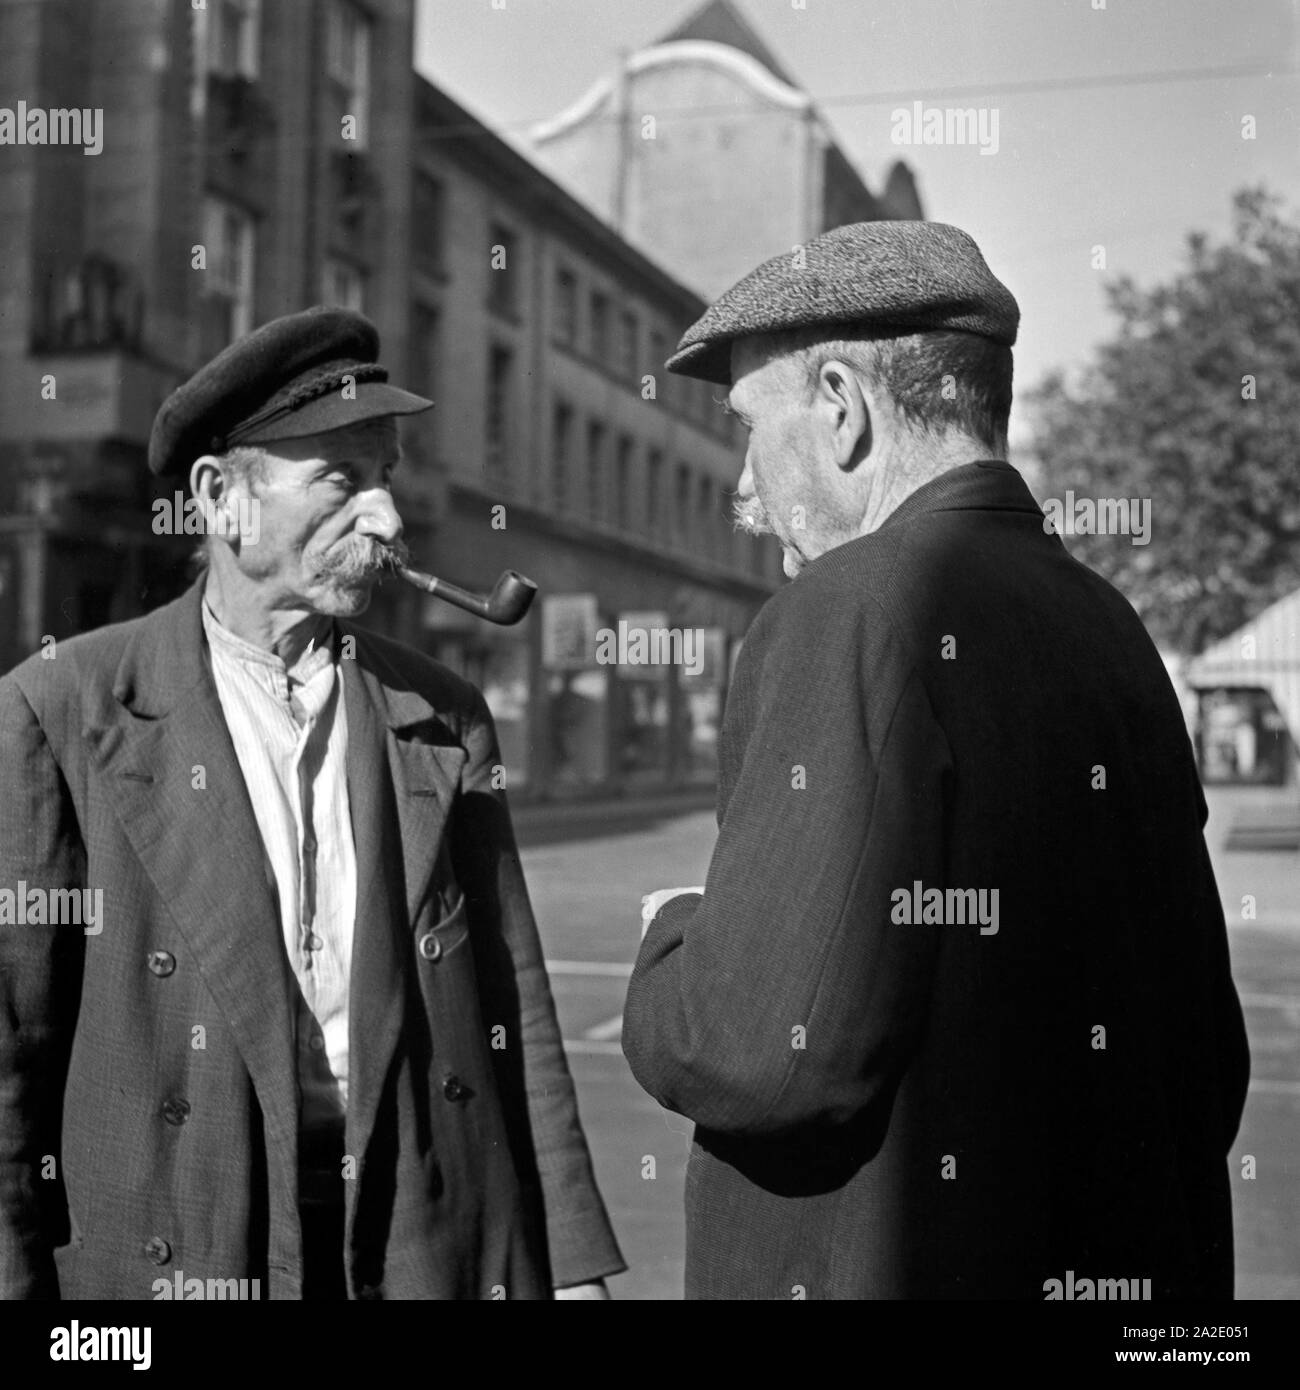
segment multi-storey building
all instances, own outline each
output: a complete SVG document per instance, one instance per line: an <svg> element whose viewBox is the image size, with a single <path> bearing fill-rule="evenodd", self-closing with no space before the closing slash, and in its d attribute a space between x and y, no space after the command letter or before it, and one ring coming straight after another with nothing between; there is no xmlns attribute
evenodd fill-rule
<svg viewBox="0 0 1300 1390"><path fill-rule="evenodd" d="M439 480L437 528L417 541L423 563L451 580L486 588L505 567L537 578L544 592L520 628L494 628L431 599L424 604L423 644L481 684L496 715L511 787L557 795L571 789L663 786L713 776L715 742L729 660L757 608L781 580L776 544L735 533L729 519L730 499L743 465L743 444L713 387L662 371L683 329L703 311L703 303L438 89L420 81L415 95L411 302L411 384L439 403L408 432L422 473ZM681 632L702 643L697 664L678 646L669 666L601 661L600 631L616 637L620 619L634 627Z"/></svg>
<svg viewBox="0 0 1300 1390"><path fill-rule="evenodd" d="M59 638L154 608L188 583L196 537L156 534L153 501L177 487L149 477L144 456L154 413L170 389L231 340L272 317L322 301L359 308L377 322L393 378L433 395L437 409L407 422L398 499L417 558L451 581L484 586L506 565L534 576L544 596L519 628L500 631L398 585L384 585L367 621L458 666L484 687L499 721L510 786L528 796L708 781L728 664L756 608L780 581L777 547L732 532L726 506L742 465L742 443L705 385L665 376L661 364L704 303L411 69L412 0L213 0L142 5L133 0L39 0L0 8L0 89L31 107L103 109L101 152L34 144L0 147L0 263L0 670ZM597 633L622 619L691 635L669 666L598 660Z"/></svg>
<svg viewBox="0 0 1300 1390"><path fill-rule="evenodd" d="M314 0L284 4L247 0L174 0L148 5L135 0L32 0L0 6L0 93L31 108L102 110L102 149L34 144L0 146L0 565L0 670L54 639L151 608L180 589L195 539L154 534L153 497L171 493L146 473L145 449L155 410L172 387L226 343L262 321L321 300L361 305L381 327L389 360L404 368L407 330L413 0Z"/></svg>
<svg viewBox="0 0 1300 1390"><path fill-rule="evenodd" d="M893 160L882 191L873 194L841 148L811 96L798 85L729 0L710 0L659 42L627 55L568 109L532 130L538 161L636 246L646 250L677 278L707 298L714 298L757 264L838 225L865 220L924 217L914 178L905 162Z"/></svg>

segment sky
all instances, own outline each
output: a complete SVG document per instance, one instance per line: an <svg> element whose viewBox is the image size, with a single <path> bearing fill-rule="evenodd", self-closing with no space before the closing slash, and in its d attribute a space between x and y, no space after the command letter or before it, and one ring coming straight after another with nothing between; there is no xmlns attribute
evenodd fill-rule
<svg viewBox="0 0 1300 1390"><path fill-rule="evenodd" d="M874 191L900 155L913 167L928 218L964 227L1020 302L1022 319L1016 354L1017 387L1023 391L1053 367L1076 372L1115 327L1102 287L1123 273L1145 285L1171 278L1183 263L1187 233L1229 234L1232 191L1261 181L1281 195L1290 214L1300 221L1300 0L734 0L735 5L801 87L812 95L839 142ZM513 141L575 101L627 51L651 44L699 7L698 0L417 0L416 69ZM892 113L918 100L930 105L989 107L998 111L998 150L988 155L973 146L896 146ZM1093 247L1105 247L1105 269L1094 268ZM1254 139L1243 139L1245 117L1253 117Z"/></svg>

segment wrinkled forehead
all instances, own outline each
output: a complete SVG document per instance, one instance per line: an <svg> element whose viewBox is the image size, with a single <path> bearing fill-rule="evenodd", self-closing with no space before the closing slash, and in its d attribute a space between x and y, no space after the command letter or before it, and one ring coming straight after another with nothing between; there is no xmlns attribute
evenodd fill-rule
<svg viewBox="0 0 1300 1390"><path fill-rule="evenodd" d="M755 407L776 396L788 394L792 388L791 370L793 363L788 345L775 335L741 337L731 344L731 370L732 386L728 398L731 408L741 413L751 413Z"/></svg>

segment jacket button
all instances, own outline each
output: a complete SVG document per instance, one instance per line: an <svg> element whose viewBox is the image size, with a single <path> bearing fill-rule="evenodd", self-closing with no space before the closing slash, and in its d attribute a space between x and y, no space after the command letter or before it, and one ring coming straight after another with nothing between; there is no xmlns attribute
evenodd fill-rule
<svg viewBox="0 0 1300 1390"><path fill-rule="evenodd" d="M464 1085L458 1077L453 1074L449 1074L444 1078L443 1091L444 1096L448 1101L455 1102L466 1098L473 1093Z"/></svg>
<svg viewBox="0 0 1300 1390"><path fill-rule="evenodd" d="M178 1126L185 1123L191 1111L190 1103L182 1098L169 1098L163 1103L162 1110L163 1118L171 1125Z"/></svg>
<svg viewBox="0 0 1300 1390"><path fill-rule="evenodd" d="M442 944L434 932L430 931L421 938L418 944L418 949L421 956L426 960L433 962L438 960L442 953Z"/></svg>
<svg viewBox="0 0 1300 1390"><path fill-rule="evenodd" d="M164 977L171 975L176 967L175 956L171 953L163 950L151 951L147 957L148 969L157 976Z"/></svg>
<svg viewBox="0 0 1300 1390"><path fill-rule="evenodd" d="M156 1265L166 1264L170 1260L172 1252L171 1247L167 1241L158 1236L153 1236L146 1243L144 1247L144 1254Z"/></svg>

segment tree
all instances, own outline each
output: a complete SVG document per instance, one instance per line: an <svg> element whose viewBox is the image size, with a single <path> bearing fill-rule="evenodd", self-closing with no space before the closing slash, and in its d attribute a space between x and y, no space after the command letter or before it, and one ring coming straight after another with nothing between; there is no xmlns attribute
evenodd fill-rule
<svg viewBox="0 0 1300 1390"><path fill-rule="evenodd" d="M1233 239L1215 247L1199 232L1187 237L1188 265L1169 283L1142 291L1126 276L1107 288L1111 308L1120 319L1118 336L1101 346L1076 385L1053 373L1029 398L1045 496L1150 499L1150 543L1136 546L1123 535L1064 536L1073 553L1124 591L1159 643L1185 653L1200 651L1300 584L1300 228L1284 220L1279 199L1258 187L1233 197Z"/></svg>

